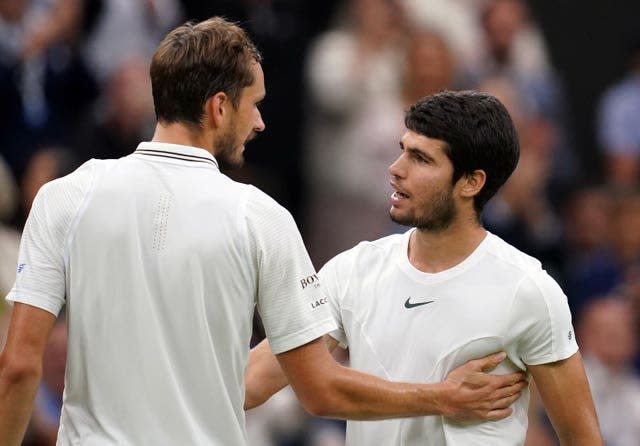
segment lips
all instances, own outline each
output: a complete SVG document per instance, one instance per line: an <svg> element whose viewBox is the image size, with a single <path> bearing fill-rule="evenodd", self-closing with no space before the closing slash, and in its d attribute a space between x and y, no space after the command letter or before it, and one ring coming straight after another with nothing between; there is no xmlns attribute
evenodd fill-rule
<svg viewBox="0 0 640 446"><path fill-rule="evenodd" d="M401 189L395 181L391 181L390 184L394 191L390 197L390 200L392 205L396 205L400 204L403 200L410 198L410 197L405 191Z"/></svg>

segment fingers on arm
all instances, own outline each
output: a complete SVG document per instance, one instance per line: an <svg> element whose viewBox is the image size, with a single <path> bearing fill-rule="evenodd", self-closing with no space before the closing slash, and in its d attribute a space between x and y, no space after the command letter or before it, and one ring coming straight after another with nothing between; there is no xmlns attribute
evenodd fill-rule
<svg viewBox="0 0 640 446"><path fill-rule="evenodd" d="M506 353L502 352L498 352L469 362L476 370L484 371L490 371L502 362L506 357Z"/></svg>

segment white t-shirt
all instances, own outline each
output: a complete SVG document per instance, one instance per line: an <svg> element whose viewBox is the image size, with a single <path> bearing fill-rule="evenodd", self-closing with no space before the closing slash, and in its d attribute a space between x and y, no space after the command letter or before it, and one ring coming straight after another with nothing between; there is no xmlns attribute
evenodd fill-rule
<svg viewBox="0 0 640 446"><path fill-rule="evenodd" d="M20 249L17 280L7 299L32 305L57 314L66 303L69 341L64 397L58 445L246 445L243 374L247 363L254 305L258 307L274 353L286 351L311 341L336 327L320 293L313 267L291 214L255 187L234 182L219 172L215 158L203 149L167 144L142 143L132 155L116 160L91 160L68 176L45 185L38 194L25 227Z"/></svg>
<svg viewBox="0 0 640 446"><path fill-rule="evenodd" d="M389 380L415 382L440 382L454 368L471 359L504 350L509 358L493 372L504 373L567 358L577 351L567 299L557 284L542 268L538 261L522 253L490 233L469 257L454 267L436 274L422 273L410 264L407 254L410 231L371 242L364 242L330 260L319 273L323 287L340 328L331 335L349 349L351 367ZM438 446L447 445L510 446L523 444L526 435L529 394L527 390L513 406L514 415L500 421L490 422L458 423L441 416L432 416L379 421L348 421L347 426L347 445L352 446L368 446L372 444Z"/></svg>

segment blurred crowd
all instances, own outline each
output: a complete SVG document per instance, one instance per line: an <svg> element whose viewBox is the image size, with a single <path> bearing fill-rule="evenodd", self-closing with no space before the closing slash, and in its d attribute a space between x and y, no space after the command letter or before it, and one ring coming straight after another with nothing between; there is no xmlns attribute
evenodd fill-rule
<svg viewBox="0 0 640 446"><path fill-rule="evenodd" d="M522 152L517 170L482 215L487 229L540 260L567 293L606 444L613 446L637 445L640 437L640 155L640 31L618 42L625 60L590 104L594 139L588 146L576 134L578 112L568 100L567 90L573 80L555 66L552 49L532 8L536 1L512 0L325 0L318 2L283 0L0 0L0 294L4 297L14 282L20 233L36 192L43 183L67 174L88 159L122 157L133 151L140 140L149 140L155 122L148 75L149 58L165 32L181 22L221 15L241 22L261 49L268 93L262 111L268 130L248 147L246 167L229 175L264 189L294 214L316 267L358 242L405 230L388 219L388 165L398 156L404 109L422 96L445 89L476 89L492 93L507 106L518 128ZM263 446L343 446L343 423L311 418L299 408L291 391L284 390L263 406L247 413L251 445ZM64 383L66 331L62 318L55 326L45 357L43 379L25 446L54 445ZM544 446L556 444L540 403L533 398L528 445ZM0 346L3 341L9 310L3 300L0 304ZM599 164L584 165L594 147ZM255 326L255 341L262 337L258 320Z"/></svg>

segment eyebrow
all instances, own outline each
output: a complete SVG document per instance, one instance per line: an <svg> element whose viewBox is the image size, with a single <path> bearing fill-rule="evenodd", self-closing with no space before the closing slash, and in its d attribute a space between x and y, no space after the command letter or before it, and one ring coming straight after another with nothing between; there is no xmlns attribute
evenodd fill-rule
<svg viewBox="0 0 640 446"><path fill-rule="evenodd" d="M400 141L399 144L401 149L412 154L416 154L431 162L435 162L435 160L432 156L425 152L415 147L405 147L402 141Z"/></svg>

